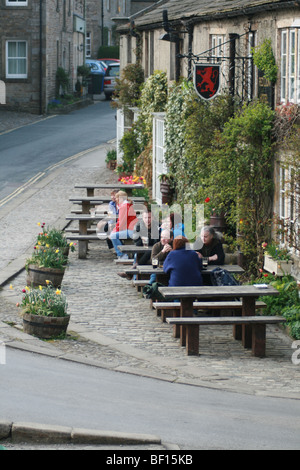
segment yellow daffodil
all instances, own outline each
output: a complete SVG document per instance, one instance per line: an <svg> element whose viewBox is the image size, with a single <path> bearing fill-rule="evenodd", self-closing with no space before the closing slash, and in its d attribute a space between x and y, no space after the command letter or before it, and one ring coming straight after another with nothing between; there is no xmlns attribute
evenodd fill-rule
<svg viewBox="0 0 300 470"><path fill-rule="evenodd" d="M39 222L36 224L39 226L41 226L41 223Z"/></svg>
<svg viewBox="0 0 300 470"><path fill-rule="evenodd" d="M39 290L42 291L43 289L43 288L40 284L39 286Z"/></svg>
<svg viewBox="0 0 300 470"><path fill-rule="evenodd" d="M55 253L59 253L59 249L58 248L55 252Z"/></svg>
<svg viewBox="0 0 300 470"><path fill-rule="evenodd" d="M31 289L27 286L25 286L26 291L28 291L29 293L30 290Z"/></svg>
<svg viewBox="0 0 300 470"><path fill-rule="evenodd" d="M13 287L12 284L11 283L9 287L12 291Z"/></svg>
<svg viewBox="0 0 300 470"><path fill-rule="evenodd" d="M49 248L50 245L48 244L46 244L46 248Z"/></svg>
<svg viewBox="0 0 300 470"><path fill-rule="evenodd" d="M60 295L61 294L61 290L57 289L55 293L57 294L55 295Z"/></svg>
<svg viewBox="0 0 300 470"><path fill-rule="evenodd" d="M49 280L47 280L45 281L48 286L51 281Z"/></svg>

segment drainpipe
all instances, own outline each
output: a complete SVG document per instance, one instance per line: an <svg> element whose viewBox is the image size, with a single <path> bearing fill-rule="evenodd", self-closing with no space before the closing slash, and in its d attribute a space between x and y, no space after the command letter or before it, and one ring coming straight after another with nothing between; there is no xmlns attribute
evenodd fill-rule
<svg viewBox="0 0 300 470"><path fill-rule="evenodd" d="M42 56L43 58L42 49L42 33L43 21L42 17L43 15L42 4L43 0L40 0L40 22L39 29L40 27L39 36L39 43L40 41L39 48L40 46L39 55L39 111L40 115L43 114L43 102L42 104L43 98L43 94L42 81L43 77Z"/></svg>

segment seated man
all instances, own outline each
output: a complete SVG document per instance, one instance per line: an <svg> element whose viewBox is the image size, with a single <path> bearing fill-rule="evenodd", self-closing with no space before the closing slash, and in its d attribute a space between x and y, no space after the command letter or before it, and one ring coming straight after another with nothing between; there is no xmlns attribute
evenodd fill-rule
<svg viewBox="0 0 300 470"><path fill-rule="evenodd" d="M157 260L157 261L159 265L163 265L164 262L169 253L172 251L173 247L173 231L168 229L163 229L161 232L161 237L160 241L155 244L152 249L151 260L152 258L152 265L153 263L154 265L153 260ZM156 281L156 274L151 274L149 284L151 284Z"/></svg>

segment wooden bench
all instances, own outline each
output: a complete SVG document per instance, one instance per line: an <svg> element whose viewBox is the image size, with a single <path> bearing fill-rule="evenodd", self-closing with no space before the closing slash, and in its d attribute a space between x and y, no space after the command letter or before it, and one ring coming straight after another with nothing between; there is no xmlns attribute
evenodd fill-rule
<svg viewBox="0 0 300 470"><path fill-rule="evenodd" d="M198 302L196 301L192 303L195 310L232 310L242 310L242 301L214 301L210 302L208 301ZM167 316L173 315L173 317L178 317L180 312L180 302L153 302L152 307L157 310L157 315L161 316L162 321L165 322ZM266 307L265 303L261 301L256 301L255 306L256 309L262 309Z"/></svg>
<svg viewBox="0 0 300 470"><path fill-rule="evenodd" d="M149 284L149 280L133 280L132 282L133 286L135 286L136 287L138 292L141 292L143 287Z"/></svg>
<svg viewBox="0 0 300 470"><path fill-rule="evenodd" d="M75 188L79 188L86 189L87 191L87 196L91 196L90 197L94 196L94 193L95 189L120 190L126 191L126 192L130 197L132 194L132 190L135 189L141 189L145 188L143 183L137 184L127 185L118 183L114 184L105 184L89 183L87 184L81 184L75 185Z"/></svg>
<svg viewBox="0 0 300 470"><path fill-rule="evenodd" d="M166 300L180 300L180 317L193 317L193 301L210 301L231 300L241 299L242 303L242 317L254 317L256 309L256 302L259 297L264 296L275 296L279 295L279 291L273 287L269 285L265 287L258 285L243 285L239 286L196 286L158 287L159 292L163 295ZM252 342L252 324L246 322L241 326L242 332L242 342L244 347L251 348ZM181 341L185 341L185 327L183 323L180 328Z"/></svg>
<svg viewBox="0 0 300 470"><path fill-rule="evenodd" d="M167 318L166 320L169 324L183 326L185 327L185 338L181 337L181 345L186 347L186 351L187 355L199 355L199 330L200 326L209 325L251 325L252 333L252 352L255 357L265 357L266 343L266 324L276 324L285 322L287 320L283 317L271 316L240 316L238 317L223 317L201 318L193 317L171 318Z"/></svg>

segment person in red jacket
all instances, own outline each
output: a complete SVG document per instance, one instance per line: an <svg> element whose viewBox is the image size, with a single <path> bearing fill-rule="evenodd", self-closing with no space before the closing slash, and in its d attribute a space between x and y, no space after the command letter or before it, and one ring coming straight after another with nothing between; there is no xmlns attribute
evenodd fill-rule
<svg viewBox="0 0 300 470"><path fill-rule="evenodd" d="M128 255L124 254L119 250L119 246L123 244L122 239L132 238L133 232L135 226L138 221L136 214L134 210L132 201L128 197L126 191L119 191L116 195L116 199L119 211L119 216L115 227L111 233L110 237L118 258L128 258Z"/></svg>

